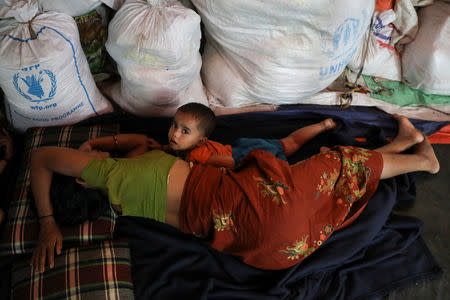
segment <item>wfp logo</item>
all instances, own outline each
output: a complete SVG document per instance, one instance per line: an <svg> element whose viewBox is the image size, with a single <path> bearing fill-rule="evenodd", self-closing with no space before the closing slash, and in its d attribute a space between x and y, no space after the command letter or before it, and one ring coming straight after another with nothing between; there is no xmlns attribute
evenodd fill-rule
<svg viewBox="0 0 450 300"><path fill-rule="evenodd" d="M40 69L40 64L21 69L18 73L14 74L13 79L13 84L19 94L29 101L37 103L44 101L52 100L55 97L57 85L55 75L49 70L44 69Z"/></svg>
<svg viewBox="0 0 450 300"><path fill-rule="evenodd" d="M329 37L330 33L321 31L320 35L321 41L321 46L322 52L332 59L335 60L345 56L349 48L353 47L356 41L359 41L360 29L360 20L353 18L348 18L340 25L336 29L333 34L334 35Z"/></svg>
<svg viewBox="0 0 450 300"><path fill-rule="evenodd" d="M333 62L329 65L320 67L320 79L326 79L338 75L342 72L357 49L360 39L362 29L360 20L355 18L347 18L337 27L333 33L330 31L322 31L320 34L320 44L322 52L329 57ZM363 17L365 14L363 11Z"/></svg>

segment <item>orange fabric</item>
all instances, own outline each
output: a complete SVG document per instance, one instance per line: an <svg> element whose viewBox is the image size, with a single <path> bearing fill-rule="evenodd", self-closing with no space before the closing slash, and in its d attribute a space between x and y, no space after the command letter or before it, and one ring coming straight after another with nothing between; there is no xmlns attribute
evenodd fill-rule
<svg viewBox="0 0 450 300"><path fill-rule="evenodd" d="M192 169L185 185L180 206L180 228L183 232L194 234L219 251L236 256L245 263L261 269L283 269L297 264L316 250L337 230L349 225L358 217L377 188L383 165L382 156L378 152L350 146L335 148L290 166L288 162L278 159L270 153L260 150L252 150L237 168L233 170L204 165L195 165Z"/></svg>
<svg viewBox="0 0 450 300"><path fill-rule="evenodd" d="M429 136L428 138L431 144L450 144L450 124L448 124L440 129L439 131Z"/></svg>
<svg viewBox="0 0 450 300"><path fill-rule="evenodd" d="M205 164L208 160L212 154L225 155L231 156L232 154L231 145L224 145L215 141L207 140L206 142L199 146L195 148L187 155L186 160L195 163Z"/></svg>
<svg viewBox="0 0 450 300"><path fill-rule="evenodd" d="M375 11L384 10L394 9L393 8L395 4L395 1L393 0L376 0L375 9Z"/></svg>

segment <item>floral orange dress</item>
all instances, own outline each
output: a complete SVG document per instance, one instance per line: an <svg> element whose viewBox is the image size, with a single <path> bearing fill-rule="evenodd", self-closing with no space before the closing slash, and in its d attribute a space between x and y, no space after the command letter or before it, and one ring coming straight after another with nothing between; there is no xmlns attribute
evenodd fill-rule
<svg viewBox="0 0 450 300"><path fill-rule="evenodd" d="M251 151L234 171L205 165L194 165L186 182L180 208L180 224L182 231L201 237L214 248L222 252L237 256L245 263L261 269L282 269L287 268L301 261L320 247L333 232L347 226L357 218L377 188L383 165L382 156L378 152L350 146L339 146L325 153L319 154L290 166L286 161L280 160L268 152L261 150Z"/></svg>

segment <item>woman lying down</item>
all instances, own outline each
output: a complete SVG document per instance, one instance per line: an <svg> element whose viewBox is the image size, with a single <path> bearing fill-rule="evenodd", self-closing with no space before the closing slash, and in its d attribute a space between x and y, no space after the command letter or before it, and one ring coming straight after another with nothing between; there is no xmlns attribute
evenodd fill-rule
<svg viewBox="0 0 450 300"><path fill-rule="evenodd" d="M31 186L40 222L40 230L38 243L33 253L31 263L35 271L43 272L47 261L53 269L55 252L60 255L62 247L62 237L57 220L61 217L82 214L71 211L57 211L52 203L50 194L53 172L73 177L70 181L76 187L80 181L86 186L80 190L96 193L104 193L108 197L91 197L89 201L108 201L125 216L134 216L150 218L170 225L186 233L194 234L219 251L236 256L248 265L263 269L280 269L287 268L301 261L320 247L333 232L351 224L360 214L377 188L379 180L414 171L439 172L439 163L427 138L411 124L407 118L398 117L399 127L398 136L389 144L375 150L370 150L349 146L338 146L330 149L322 148L320 153L306 160L291 165L262 150L253 150L234 170L204 165L191 166L186 162L159 150L149 151L142 155L132 158L111 158L107 152L85 152L65 147L43 147L34 151L31 158ZM55 201L78 201L75 196L69 200L62 197L55 197ZM400 153L413 146L412 154ZM124 141L118 140L119 146L125 149ZM98 204L87 203L87 205L102 206Z"/></svg>

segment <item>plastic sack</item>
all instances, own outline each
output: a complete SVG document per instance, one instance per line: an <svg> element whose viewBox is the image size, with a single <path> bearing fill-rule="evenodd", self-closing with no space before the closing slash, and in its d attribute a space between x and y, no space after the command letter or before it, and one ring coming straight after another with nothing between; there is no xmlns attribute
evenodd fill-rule
<svg viewBox="0 0 450 300"><path fill-rule="evenodd" d="M124 2L126 0L39 0L39 6L41 11L54 11L58 12L65 13L74 17L79 16L86 14L99 7L103 3L115 10L118 10Z"/></svg>
<svg viewBox="0 0 450 300"><path fill-rule="evenodd" d="M113 110L110 103L102 96L96 86L80 44L77 27L72 17L55 12L33 15L38 10L32 1L24 1L9 11L0 17L10 16L16 14L16 20L9 19L1 21L0 28L0 85L5 95L5 106L8 119L12 126L21 132L31 127L39 127L72 124L93 116Z"/></svg>
<svg viewBox="0 0 450 300"><path fill-rule="evenodd" d="M258 103L283 104L299 103L306 98L325 88L341 74L349 61L356 51L367 28L374 9L374 1L356 0L335 1L323 0L310 1L274 0L261 1L251 0L244 1L234 0L192 0L204 23L207 43L203 60L202 77L206 88L226 107L235 107Z"/></svg>
<svg viewBox="0 0 450 300"><path fill-rule="evenodd" d="M450 31L450 3L446 3L441 1L436 1L433 5L422 8L418 11L419 25L419 29L413 42L406 44L402 57L403 81L411 87L416 89L420 89L426 93L433 94L450 95Z"/></svg>
<svg viewBox="0 0 450 300"><path fill-rule="evenodd" d="M11 1L12 0L0 0L0 6L9 6Z"/></svg>
<svg viewBox="0 0 450 300"><path fill-rule="evenodd" d="M396 16L394 11L390 9L375 12L373 16L372 25L369 31L366 32L357 53L351 59L347 67L354 72L358 72L363 64L363 69L362 74L380 77L391 80L401 81L401 64L399 55L392 40L392 36L395 29L392 24L395 20Z"/></svg>
<svg viewBox="0 0 450 300"><path fill-rule="evenodd" d="M48 11L52 11L64 13L69 15L73 17L83 15L95 9L102 4L102 1L96 0L78 0L74 1L60 0L38 0L40 10L44 12Z"/></svg>
<svg viewBox="0 0 450 300"><path fill-rule="evenodd" d="M121 77L120 87L114 87L110 94L114 101L127 111L140 116L171 115L177 107L188 102L199 102L207 105L207 101L200 78L201 58L199 51L201 34L200 29L200 18L193 10L186 8L178 1L158 1L128 0L121 8L110 22L106 48L110 55L117 63L118 71ZM195 83L195 87L190 87Z"/></svg>

